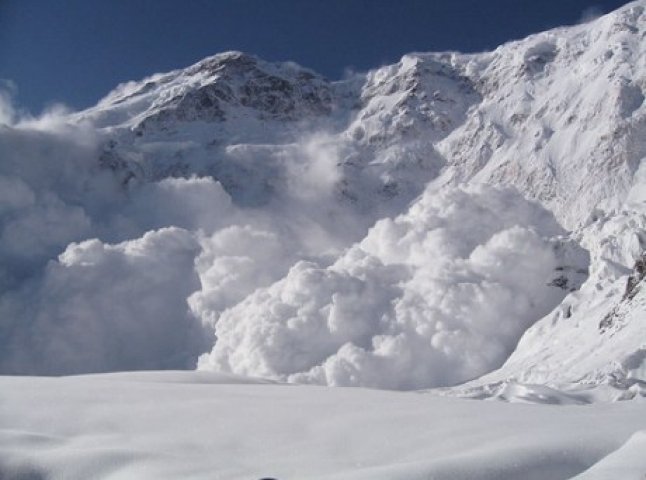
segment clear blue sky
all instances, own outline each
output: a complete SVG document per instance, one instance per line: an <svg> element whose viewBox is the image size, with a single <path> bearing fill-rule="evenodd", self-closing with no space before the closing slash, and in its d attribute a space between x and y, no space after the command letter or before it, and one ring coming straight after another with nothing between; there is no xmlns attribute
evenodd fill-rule
<svg viewBox="0 0 646 480"><path fill-rule="evenodd" d="M0 0L0 79L12 80L18 87L17 103L36 114L46 105L58 100L78 109L91 105L120 82L137 79L153 73L186 66L206 56L225 50L242 50L269 60L293 60L332 78L339 78L347 67L361 70L393 62L406 52L447 50L478 51L492 48L503 42L556 26L577 23L584 15L607 12L629 2L618 0L259 0Z"/></svg>

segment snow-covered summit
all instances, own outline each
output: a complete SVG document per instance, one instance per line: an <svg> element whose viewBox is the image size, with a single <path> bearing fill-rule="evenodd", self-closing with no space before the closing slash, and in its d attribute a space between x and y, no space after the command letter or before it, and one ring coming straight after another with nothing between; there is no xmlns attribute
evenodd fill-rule
<svg viewBox="0 0 646 480"><path fill-rule="evenodd" d="M92 120L101 126L132 128L140 137L148 129L173 130L173 123L192 122L222 122L234 119L227 116L235 109L255 114L259 119L292 121L310 115L330 113L330 95L328 82L318 75L291 62L273 64L241 52L232 51L209 57L185 69L151 76L139 82L129 82L121 85L111 92L94 107L80 114L79 118Z"/></svg>
<svg viewBox="0 0 646 480"><path fill-rule="evenodd" d="M233 162L226 149L233 146L267 152L267 145L279 146L300 141L305 135L325 131L343 149L337 158L339 194L363 205L394 200L399 211L435 177L440 184L470 181L513 185L526 195L546 205L570 229L587 221L592 207L613 211L619 208L630 189L641 160L646 154L646 108L644 104L646 56L644 1L637 1L589 23L556 29L503 45L492 52L466 55L455 53L405 55L400 62L334 83L293 63L270 63L239 52L228 52L205 59L190 67L119 86L94 107L76 116L91 121L110 132L107 153L110 165L127 164L134 176L157 177L198 174L226 177Z"/></svg>

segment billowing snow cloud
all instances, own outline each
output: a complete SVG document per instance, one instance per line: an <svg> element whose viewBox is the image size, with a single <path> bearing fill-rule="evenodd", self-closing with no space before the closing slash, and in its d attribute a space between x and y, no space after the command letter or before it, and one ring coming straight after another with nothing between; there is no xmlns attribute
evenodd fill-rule
<svg viewBox="0 0 646 480"><path fill-rule="evenodd" d="M92 218L107 204L107 198L114 196L109 178L88 162L94 151L92 132L77 129L73 135L20 127L0 126L0 227L0 290L15 287L18 283L31 275L48 260L56 256L69 242L86 237L93 228Z"/></svg>
<svg viewBox="0 0 646 480"><path fill-rule="evenodd" d="M128 182L99 166L101 135L90 125L69 126L62 111L54 110L39 118L21 119L7 108L6 125L0 127L0 373L57 374L140 369L193 368L201 354L200 367L299 382L409 389L452 384L484 373L503 363L526 328L555 306L572 286L552 281L588 264L583 252L555 237L563 233L550 213L510 191L481 187L459 188L441 193L428 191L403 216L379 221L364 239L339 255L347 245L363 237L368 218L350 206L344 210L337 201L339 147L322 134L279 148L241 147L230 152L251 165L258 153L280 166L275 195L268 202L239 206L221 184L209 177L169 178L154 182Z"/></svg>
<svg viewBox="0 0 646 480"><path fill-rule="evenodd" d="M553 279L587 265L587 253L555 236L563 233L551 215L536 204L529 203L511 191L474 186L441 193L428 192L403 216L378 222L363 241L353 247L334 264L326 268L310 262L298 262L284 279L265 289L259 289L236 306L224 312L216 326L217 341L211 353L200 358L200 367L299 382L406 389L450 385L472 378L499 366L507 357L526 328L557 305L571 287Z"/></svg>
<svg viewBox="0 0 646 480"><path fill-rule="evenodd" d="M248 226L233 225L215 232L212 236L201 238L202 251L196 262L196 269L200 276L201 288L188 298L192 312L207 326L214 327L222 311L238 303L257 288L269 285L283 276L287 271L287 265L296 261L294 254L289 252L289 244L273 232Z"/></svg>
<svg viewBox="0 0 646 480"><path fill-rule="evenodd" d="M96 239L70 244L57 261L49 263L41 280L17 293L5 295L0 304L0 313L5 321L9 318L9 330L14 329L13 341L3 349L0 355L3 372L57 374L140 369L189 368L193 359L204 347L204 335L198 322L189 313L185 298L200 285L192 264L200 246L192 233L173 227L145 234L142 238L110 246ZM24 297L32 299L29 303L24 302Z"/></svg>
<svg viewBox="0 0 646 480"><path fill-rule="evenodd" d="M171 179L129 190L119 183L110 171L99 169L98 161L100 140L92 126L70 126L60 111L52 111L39 118L20 118L7 105L0 130L0 326L0 373L25 373L54 374L149 368L192 368L198 355L210 346L200 321L190 311L186 298L201 287L194 260L201 250L197 229L210 232L230 223L234 215L230 198L213 179Z"/></svg>
<svg viewBox="0 0 646 480"><path fill-rule="evenodd" d="M62 110L53 110L38 118L23 118L16 114L7 96L2 99L2 123L0 127L0 333L0 373L57 374L140 369L193 368L199 355L213 346L213 329L221 311L238 303L257 288L267 286L281 278L296 260L315 250L325 252L335 234L318 234L322 229L311 213L327 215L316 201L329 196L330 185L310 188L315 177L329 174L334 153L312 139L301 160L294 145L285 158L291 195L300 195L303 201L286 213L284 206L273 205L265 210L237 207L220 183L209 177L169 178L155 182L125 184L109 170L99 167L101 136L91 125L70 126ZM310 173L305 163L316 156L320 161Z"/></svg>

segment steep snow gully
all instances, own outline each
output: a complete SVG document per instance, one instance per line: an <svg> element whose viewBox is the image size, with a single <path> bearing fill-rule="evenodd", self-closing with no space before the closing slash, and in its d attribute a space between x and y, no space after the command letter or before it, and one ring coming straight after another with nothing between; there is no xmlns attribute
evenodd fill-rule
<svg viewBox="0 0 646 480"><path fill-rule="evenodd" d="M57 108L36 119L19 115L3 95L0 102L0 374L56 375L131 370L195 369L263 378L281 382L410 390L442 387L435 393L516 401L576 404L646 396L646 290L643 279L646 230L646 1L640 0L588 23L544 32L482 54L417 53L404 56L399 63L333 82L293 63L269 63L240 52L221 53L189 67L120 85L91 109L74 113ZM637 435L624 448L632 451L644 442Z"/></svg>

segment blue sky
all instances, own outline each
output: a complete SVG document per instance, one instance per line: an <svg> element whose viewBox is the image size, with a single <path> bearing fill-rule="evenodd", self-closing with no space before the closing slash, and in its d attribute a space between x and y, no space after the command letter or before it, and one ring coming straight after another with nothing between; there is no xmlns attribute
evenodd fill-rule
<svg viewBox="0 0 646 480"><path fill-rule="evenodd" d="M242 0L0 0L0 79L9 80L17 87L16 102L34 114L52 102L62 102L74 108L89 107L120 82L138 79L153 73L186 66L208 55L227 50L240 50L255 54L267 60L293 60L332 78L340 78L346 68L361 70L393 62L406 52L447 50L478 51L492 48L505 41L560 25L577 23L584 17L610 11L629 2L618 0Z"/></svg>

